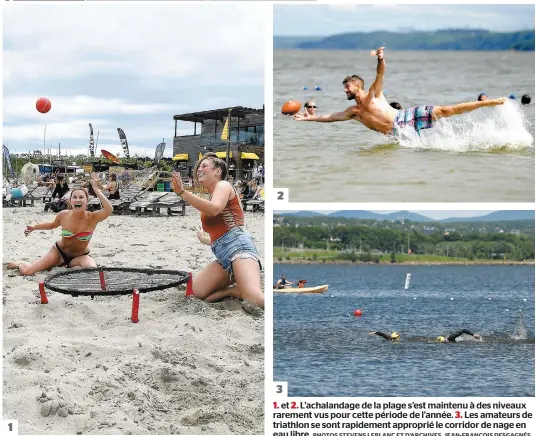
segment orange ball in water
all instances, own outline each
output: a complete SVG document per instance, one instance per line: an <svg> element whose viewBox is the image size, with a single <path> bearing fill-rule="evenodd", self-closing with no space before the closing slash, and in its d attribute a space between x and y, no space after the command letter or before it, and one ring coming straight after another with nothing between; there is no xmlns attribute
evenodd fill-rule
<svg viewBox="0 0 537 436"><path fill-rule="evenodd" d="M283 105L281 110L282 114L287 115L293 115L299 112L302 106L300 102L295 100L291 100L289 101L288 101Z"/></svg>
<svg viewBox="0 0 537 436"><path fill-rule="evenodd" d="M45 98L39 98L36 103L36 109L41 113L47 113L51 108L51 103L49 99Z"/></svg>
<svg viewBox="0 0 537 436"><path fill-rule="evenodd" d="M357 317L361 317L363 313L360 309L356 309L354 312L354 316Z"/></svg>

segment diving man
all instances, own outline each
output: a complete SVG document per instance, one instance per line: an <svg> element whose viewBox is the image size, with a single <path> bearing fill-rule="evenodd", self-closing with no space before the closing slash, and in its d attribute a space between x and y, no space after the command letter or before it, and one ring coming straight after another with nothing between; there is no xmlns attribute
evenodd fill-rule
<svg viewBox="0 0 537 436"><path fill-rule="evenodd" d="M348 76L343 80L344 90L349 100L354 100L356 104L341 112L322 115L313 115L306 113L293 115L296 121L334 122L339 121L355 120L360 122L370 129L384 134L398 136L398 132L401 127L410 126L418 132L423 129L431 128L438 119L469 112L482 107L505 104L506 98L491 99L444 106L435 106L429 105L397 110L390 105L382 92L385 69L384 52L384 47L380 47L376 52L378 61L376 78L367 92L365 88L365 82L359 75Z"/></svg>

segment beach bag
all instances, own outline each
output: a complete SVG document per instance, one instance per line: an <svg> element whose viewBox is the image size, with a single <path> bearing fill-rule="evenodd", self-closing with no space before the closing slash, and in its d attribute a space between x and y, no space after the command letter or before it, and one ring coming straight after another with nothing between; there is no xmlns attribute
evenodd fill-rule
<svg viewBox="0 0 537 436"><path fill-rule="evenodd" d="M59 200L58 202L54 202L50 204L50 210L51 210L56 213L57 213L63 210L67 209L67 201L63 200Z"/></svg>

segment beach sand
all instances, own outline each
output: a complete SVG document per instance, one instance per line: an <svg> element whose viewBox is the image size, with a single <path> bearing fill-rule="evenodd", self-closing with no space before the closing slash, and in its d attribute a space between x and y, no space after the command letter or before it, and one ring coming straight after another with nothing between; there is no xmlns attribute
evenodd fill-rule
<svg viewBox="0 0 537 436"><path fill-rule="evenodd" d="M264 320L262 316L247 313L236 298L210 304L194 298L185 298L185 286L140 294L139 323L130 322L132 296L75 297L47 290L48 304L40 304L38 285L49 273L40 273L33 277L23 277L4 267L3 285L3 419L18 419L20 434L264 434ZM89 247L97 265L168 269L197 272L214 259L209 247L198 242L195 231L200 228L199 212L188 205L186 216L158 217L112 216L98 225ZM3 209L3 263L13 260L33 261L43 254L59 239L59 231L35 231L26 238L22 232L27 224L53 220L54 213L44 211L40 202L35 207ZM260 252L264 257L264 214L246 212L246 222ZM51 271L64 271L63 267Z"/></svg>

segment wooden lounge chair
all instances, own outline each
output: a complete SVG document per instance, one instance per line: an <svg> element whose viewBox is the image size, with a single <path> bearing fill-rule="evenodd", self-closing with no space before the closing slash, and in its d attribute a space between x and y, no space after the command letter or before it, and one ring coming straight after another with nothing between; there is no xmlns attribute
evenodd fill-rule
<svg viewBox="0 0 537 436"><path fill-rule="evenodd" d="M266 202L262 199L256 199L254 200L247 200L245 204L246 205L243 205L245 211L247 210L248 206L251 206L253 212L260 210L264 210L264 204Z"/></svg>
<svg viewBox="0 0 537 436"><path fill-rule="evenodd" d="M129 209L133 209L135 214L139 216L145 215L158 216L162 215L160 212L162 208L167 211L167 215L172 215L174 212L184 216L186 211L186 202L175 194L173 193L165 193L165 194L146 200L138 201L130 204ZM175 211L178 207L180 211Z"/></svg>
<svg viewBox="0 0 537 436"><path fill-rule="evenodd" d="M129 208L130 204L139 200L154 184L158 175L158 171L154 171L145 173L143 178L131 183L124 189L120 190L120 200L109 200L113 208L113 213L120 214L129 213ZM91 200L88 206L88 210L95 210L101 208L100 200L98 198Z"/></svg>

